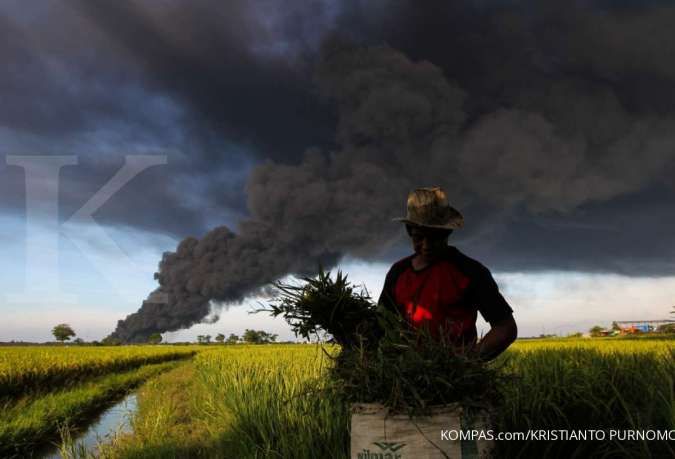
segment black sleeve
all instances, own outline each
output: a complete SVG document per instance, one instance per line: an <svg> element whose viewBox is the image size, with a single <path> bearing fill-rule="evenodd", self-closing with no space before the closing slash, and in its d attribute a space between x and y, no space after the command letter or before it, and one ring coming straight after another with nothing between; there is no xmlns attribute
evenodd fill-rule
<svg viewBox="0 0 675 459"><path fill-rule="evenodd" d="M394 274L394 268L392 267L388 272L385 278L384 286L378 300L378 307L386 310L395 311L396 307L394 299L394 287L395 283Z"/></svg>
<svg viewBox="0 0 675 459"><path fill-rule="evenodd" d="M378 308L383 308L393 312L399 311L395 301L395 285L400 275L406 268L408 259L404 259L392 265L385 278L383 289L378 300Z"/></svg>
<svg viewBox="0 0 675 459"><path fill-rule="evenodd" d="M511 316L513 311L500 292L497 285L488 269L481 265L475 271L475 275L471 281L471 298L483 318L492 325L501 321Z"/></svg>

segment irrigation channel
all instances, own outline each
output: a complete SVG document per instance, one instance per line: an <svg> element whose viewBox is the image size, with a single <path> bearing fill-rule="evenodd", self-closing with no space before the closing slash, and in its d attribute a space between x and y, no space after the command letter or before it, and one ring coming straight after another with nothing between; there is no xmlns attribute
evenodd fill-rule
<svg viewBox="0 0 675 459"><path fill-rule="evenodd" d="M135 392L131 392L118 402L101 413L97 418L93 419L89 426L78 434L73 440L74 448L78 450L83 446L88 451L94 451L99 443L103 443L111 440L115 435L129 433L132 431L131 420L138 408L137 401L137 396ZM59 449L55 447L46 452L42 459L62 459Z"/></svg>

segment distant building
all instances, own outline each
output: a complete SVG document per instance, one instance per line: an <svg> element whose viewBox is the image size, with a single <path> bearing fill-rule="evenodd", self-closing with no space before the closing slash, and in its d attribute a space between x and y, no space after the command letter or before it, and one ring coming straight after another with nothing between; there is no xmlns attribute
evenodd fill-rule
<svg viewBox="0 0 675 459"><path fill-rule="evenodd" d="M675 320L665 319L661 320L643 320L621 321L614 321L620 328L619 333L623 335L630 334L654 332L660 325L675 324Z"/></svg>

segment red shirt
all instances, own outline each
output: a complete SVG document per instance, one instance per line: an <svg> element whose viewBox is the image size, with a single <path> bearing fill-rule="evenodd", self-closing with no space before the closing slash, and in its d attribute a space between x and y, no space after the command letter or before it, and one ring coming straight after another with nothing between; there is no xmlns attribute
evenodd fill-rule
<svg viewBox="0 0 675 459"><path fill-rule="evenodd" d="M442 333L449 337L454 344L470 344L477 339L476 320L478 311L489 323L495 323L509 316L513 311L500 293L497 286L488 269L478 262L464 255L454 247L448 246L442 256L433 263L420 270L415 270L412 265L413 255L400 260L392 266L386 277L385 284L379 303L399 311L413 328L428 327L432 335L437 337Z"/></svg>

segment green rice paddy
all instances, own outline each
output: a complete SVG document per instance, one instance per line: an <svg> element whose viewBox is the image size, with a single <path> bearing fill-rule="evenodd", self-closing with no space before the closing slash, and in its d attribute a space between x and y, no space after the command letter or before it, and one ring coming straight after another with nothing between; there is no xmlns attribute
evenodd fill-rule
<svg viewBox="0 0 675 459"><path fill-rule="evenodd" d="M172 457L282 458L349 457L349 407L326 377L337 348L302 345L215 345L184 348L172 346L136 346L107 348L25 347L0 350L0 387L6 388L0 415L0 456L29 457L54 438L59 426L71 426L74 436L92 414L138 384L138 409L132 421L133 433L121 434L91 452L62 445L64 455L76 457L96 456L113 458ZM498 379L500 400L494 411L493 434L525 432L574 432L605 431L605 439L525 439L495 442L496 457L675 457L672 439L651 440L617 435L610 439L609 432L670 432L675 439L675 341L671 339L600 339L519 340L491 365L508 377ZM137 365L111 364L116 359L134 359L145 354L147 362ZM156 362L157 355L166 355L167 362ZM58 364L60 354L69 364ZM71 377L59 376L58 367ZM27 381L26 388L16 381Z"/></svg>

